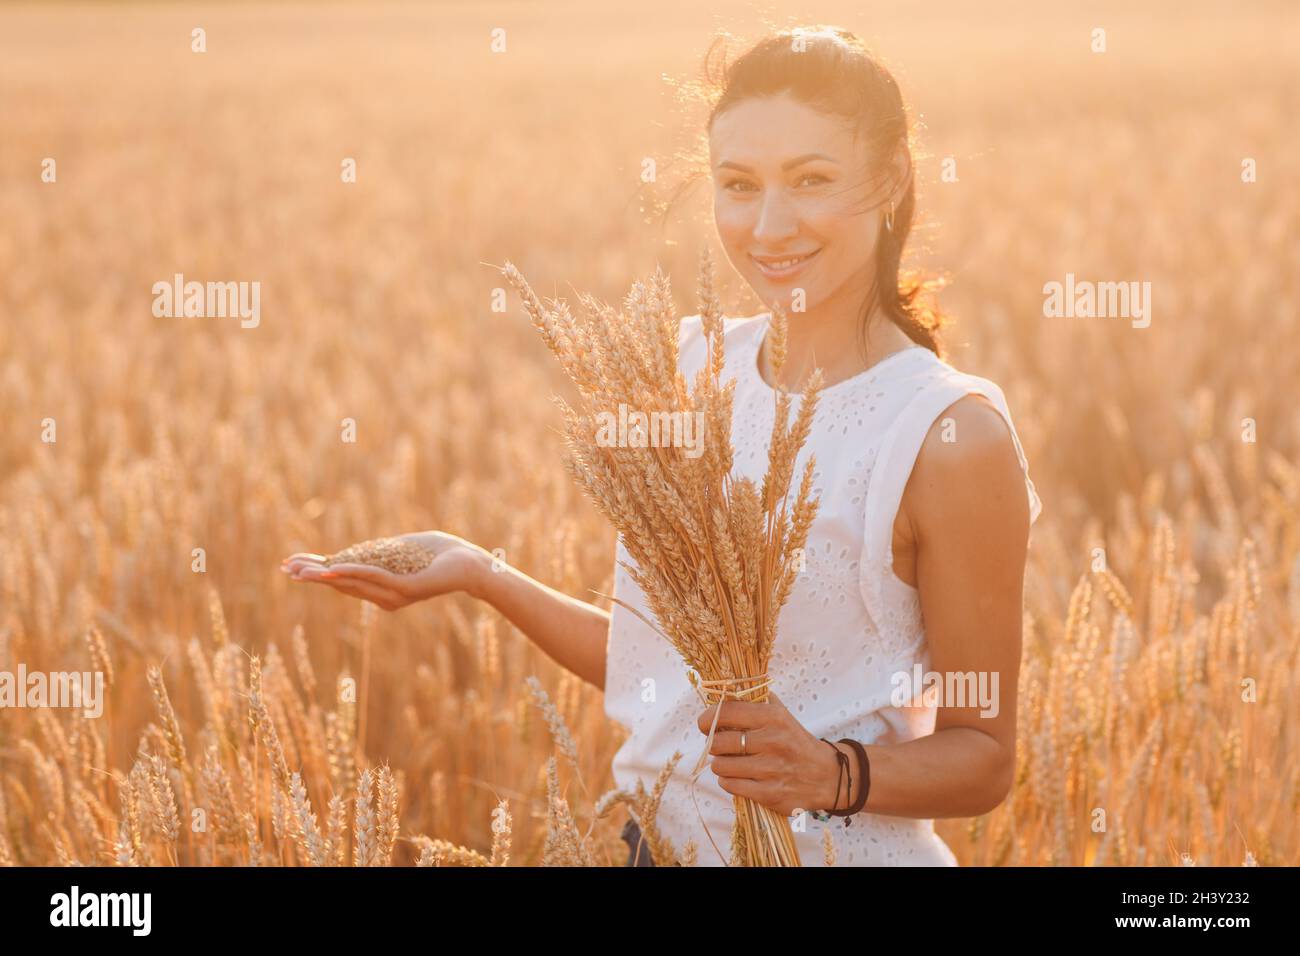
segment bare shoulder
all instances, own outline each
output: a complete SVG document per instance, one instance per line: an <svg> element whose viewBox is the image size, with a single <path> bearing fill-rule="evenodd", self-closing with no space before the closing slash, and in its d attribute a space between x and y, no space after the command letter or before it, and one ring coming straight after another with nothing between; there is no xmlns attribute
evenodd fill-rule
<svg viewBox="0 0 1300 956"><path fill-rule="evenodd" d="M901 502L913 537L923 537L928 529L966 527L981 534L993 528L1028 529L1029 517L1024 476L1009 427L1000 412L982 394L970 393L951 404L934 421L920 449Z"/></svg>
<svg viewBox="0 0 1300 956"><path fill-rule="evenodd" d="M915 467L929 466L939 468L955 466L971 467L994 466L1000 461L1008 460L1020 468L1011 434L1003 416L983 394L970 393L957 400L938 416L926 436Z"/></svg>

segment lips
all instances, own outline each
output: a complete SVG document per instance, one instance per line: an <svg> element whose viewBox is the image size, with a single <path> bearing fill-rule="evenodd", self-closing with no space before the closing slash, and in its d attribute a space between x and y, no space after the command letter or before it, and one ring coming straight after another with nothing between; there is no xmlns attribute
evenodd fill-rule
<svg viewBox="0 0 1300 956"><path fill-rule="evenodd" d="M761 273L767 278L773 280L784 280L794 277L804 270L809 262L821 252L820 248L809 253L782 257L756 257L751 254L751 258L755 263Z"/></svg>

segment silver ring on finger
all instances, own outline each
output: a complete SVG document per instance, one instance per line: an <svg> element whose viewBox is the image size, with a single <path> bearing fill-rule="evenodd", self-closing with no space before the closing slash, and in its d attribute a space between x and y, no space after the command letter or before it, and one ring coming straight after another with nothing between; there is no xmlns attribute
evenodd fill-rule
<svg viewBox="0 0 1300 956"><path fill-rule="evenodd" d="M740 737L740 751L741 755L746 755L747 751L747 732L742 731Z"/></svg>

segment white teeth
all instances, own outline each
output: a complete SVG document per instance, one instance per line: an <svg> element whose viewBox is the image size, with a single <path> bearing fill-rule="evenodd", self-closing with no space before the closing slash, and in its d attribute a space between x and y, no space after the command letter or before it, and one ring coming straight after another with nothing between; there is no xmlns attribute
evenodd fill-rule
<svg viewBox="0 0 1300 956"><path fill-rule="evenodd" d="M767 268L776 270L785 269L810 257L812 253L804 256L790 259L773 262L759 260L761 265Z"/></svg>

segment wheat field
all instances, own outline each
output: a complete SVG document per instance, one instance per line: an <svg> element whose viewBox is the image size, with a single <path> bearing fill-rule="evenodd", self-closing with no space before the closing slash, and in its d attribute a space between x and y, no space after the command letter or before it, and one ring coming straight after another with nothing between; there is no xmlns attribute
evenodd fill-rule
<svg viewBox="0 0 1300 956"><path fill-rule="evenodd" d="M668 3L620 10L582 0L566 4L43 4L0 7L0 671L101 670L108 686L101 719L49 708L0 710L0 864L621 864L624 803L652 816L656 793L611 794L610 761L623 732L604 717L600 692L561 671L495 612L458 594L391 615L325 589L295 587L277 571L284 555L433 527L464 536L550 586L583 598L612 589L614 536L563 470L556 393L562 379L495 267L511 260L544 296L586 291L614 303L658 262L671 274L682 314L694 314L694 262L712 232L706 183L657 216L687 166L677 158L700 116L662 77L692 77L715 29L751 38L763 23L748 3ZM1010 798L988 816L936 823L962 865L1300 864L1300 343L1300 220L1294 116L1300 69L1287 45L1298 17L1288 4L1181 3L1158 16L1118 2L1050 16L1027 2L969 8L949 0L922 6L822 4L817 17L862 33L893 69L920 126L919 224L907 263L947 275L953 364L1002 384L1045 506L1028 554L1017 778ZM1044 317L1043 284L1066 275L1153 283L1152 323ZM261 322L154 316L150 287L174 276L262 283ZM725 268L720 289L728 315L757 313L754 296ZM1106 28L1108 53L1088 50L1094 27ZM506 52L489 51L494 28L506 30ZM642 182L645 157L657 159L657 182Z"/></svg>

